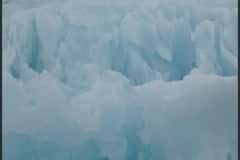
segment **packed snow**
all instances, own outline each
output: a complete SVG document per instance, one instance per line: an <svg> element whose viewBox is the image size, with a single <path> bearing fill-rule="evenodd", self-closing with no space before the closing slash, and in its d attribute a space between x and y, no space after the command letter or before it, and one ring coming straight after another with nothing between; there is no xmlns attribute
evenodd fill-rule
<svg viewBox="0 0 240 160"><path fill-rule="evenodd" d="M50 1L30 0L3 0L3 7L3 145L3 160L159 160L237 160L237 63L238 51L237 40L237 0L222 0L209 2L205 0L186 0L179 2L175 0L126 0L122 1L106 0L91 1L83 0L54 0Z"/></svg>

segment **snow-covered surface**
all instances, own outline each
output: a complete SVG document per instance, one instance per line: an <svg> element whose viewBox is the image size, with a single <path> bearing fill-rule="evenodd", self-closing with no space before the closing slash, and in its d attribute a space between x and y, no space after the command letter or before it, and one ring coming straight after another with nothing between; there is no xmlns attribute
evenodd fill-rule
<svg viewBox="0 0 240 160"><path fill-rule="evenodd" d="M4 160L112 160L236 160L237 104L237 2L233 0L206 1L184 0L185 1L129 0L119 1L101 0L95 1L79 0L3 0L3 84Z"/></svg>

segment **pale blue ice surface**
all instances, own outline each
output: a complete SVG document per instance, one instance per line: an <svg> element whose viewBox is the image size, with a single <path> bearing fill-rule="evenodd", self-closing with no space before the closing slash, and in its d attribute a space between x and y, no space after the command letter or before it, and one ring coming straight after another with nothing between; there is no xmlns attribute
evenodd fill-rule
<svg viewBox="0 0 240 160"><path fill-rule="evenodd" d="M3 150L4 160L236 160L237 100L237 5L235 0L220 0L215 2L188 0L179 2L175 0L166 1L128 0L121 1L100 0L96 1L60 0L51 1L29 0L4 0L3 11L3 107L4 143Z"/></svg>

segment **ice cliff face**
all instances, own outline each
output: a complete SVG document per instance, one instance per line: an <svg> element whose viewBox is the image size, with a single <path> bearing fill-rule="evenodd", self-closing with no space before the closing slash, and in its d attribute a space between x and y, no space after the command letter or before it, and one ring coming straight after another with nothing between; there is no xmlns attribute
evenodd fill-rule
<svg viewBox="0 0 240 160"><path fill-rule="evenodd" d="M144 1L137 3L133 1L114 2L101 0L94 2L70 0L66 1L37 1L5 0L3 4L3 84L4 160L40 159L59 160L73 159L90 160L184 160L236 160L237 86L237 10L235 1L209 4L204 1L197 2L184 0L184 5L165 1Z"/></svg>

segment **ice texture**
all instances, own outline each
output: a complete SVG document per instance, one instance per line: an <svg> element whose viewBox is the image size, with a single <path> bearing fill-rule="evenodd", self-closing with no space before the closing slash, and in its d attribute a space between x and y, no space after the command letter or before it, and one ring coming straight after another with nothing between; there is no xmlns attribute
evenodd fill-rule
<svg viewBox="0 0 240 160"><path fill-rule="evenodd" d="M139 160L237 160L237 60L238 55L237 36L237 0L200 1L190 0L179 1L175 0L125 0L121 1L107 0L88 1L84 0L3 0L3 156L3 160Z"/></svg>

